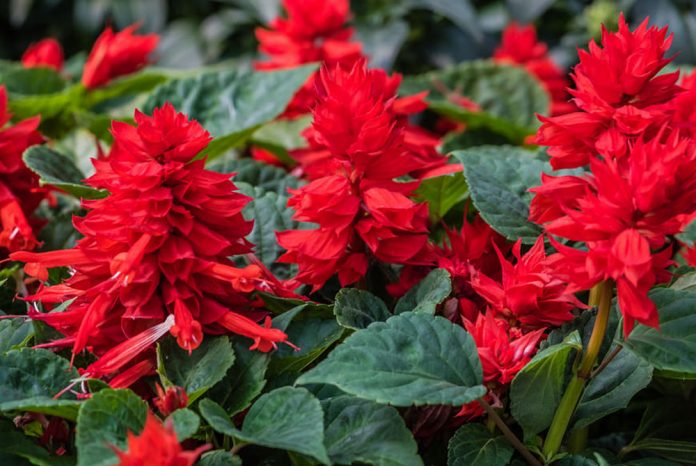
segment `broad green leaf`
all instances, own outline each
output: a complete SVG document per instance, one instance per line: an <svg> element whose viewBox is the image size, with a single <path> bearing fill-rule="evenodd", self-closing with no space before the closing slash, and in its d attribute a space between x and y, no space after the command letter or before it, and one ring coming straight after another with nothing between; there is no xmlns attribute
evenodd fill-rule
<svg viewBox="0 0 696 466"><path fill-rule="evenodd" d="M235 183L242 182L250 185L265 192L271 191L281 195L287 195L288 188L296 188L300 186L301 182L297 177L290 174L281 168L273 166L251 159L233 159L225 157L221 157L210 162L206 168L221 173L235 173L233 180Z"/></svg>
<svg viewBox="0 0 696 466"><path fill-rule="evenodd" d="M234 415L246 409L251 403L262 391L266 383L265 375L270 359L270 354L248 349L248 345L236 342L234 348L236 357L233 365L222 380L215 385L208 393L209 398L222 406L229 415Z"/></svg>
<svg viewBox="0 0 696 466"><path fill-rule="evenodd" d="M435 223L439 221L457 204L465 199L468 193L468 187L462 172L460 172L424 179L416 192L416 194L420 200L428 202L429 211L431 220Z"/></svg>
<svg viewBox="0 0 696 466"><path fill-rule="evenodd" d="M371 323L379 321L386 321L391 315L386 305L381 299L367 291L350 288L346 288L339 291L335 298L334 311L336 319L341 326L351 329L356 330L367 328Z"/></svg>
<svg viewBox="0 0 696 466"><path fill-rule="evenodd" d="M623 350L595 377L589 381L575 412L573 428L578 429L589 425L602 417L626 407L634 395L649 384L652 378L652 366L628 351Z"/></svg>
<svg viewBox="0 0 696 466"><path fill-rule="evenodd" d="M644 413L639 426L631 443L622 449L620 457L635 451L650 452L672 461L680 463L694 464L696 460L696 408L691 404L680 398L666 398L650 403Z"/></svg>
<svg viewBox="0 0 696 466"><path fill-rule="evenodd" d="M691 222L690 222L688 226L683 230L685 231L675 236L688 247L693 247L696 243L696 220Z"/></svg>
<svg viewBox="0 0 696 466"><path fill-rule="evenodd" d="M0 85L4 85L11 96L14 94L27 96L32 95L40 95L56 93L60 91L64 88L66 83L55 70L46 67L26 68L21 67L14 68L0 74Z"/></svg>
<svg viewBox="0 0 696 466"><path fill-rule="evenodd" d="M385 322L375 322L366 329L357 331L331 352L328 357L297 380L298 384L325 383L334 385L347 393L366 399L398 406L433 404L463 405L484 395L487 390L482 385L482 369L473 339L464 329L443 318L425 314L405 313L391 318Z"/></svg>
<svg viewBox="0 0 696 466"><path fill-rule="evenodd" d="M261 396L248 411L241 430L236 429L223 408L209 400L202 400L199 405L201 415L217 432L234 437L240 442L287 450L309 456L324 464L330 464L323 442L324 437L323 426L323 414L320 403L310 392L302 388L283 387Z"/></svg>
<svg viewBox="0 0 696 466"><path fill-rule="evenodd" d="M23 155L23 159L29 169L38 175L42 185L51 185L61 189L79 198L86 199L96 199L105 197L109 194L106 191L95 189L83 183L85 176L75 165L71 159L62 154L43 145L36 145L27 149Z"/></svg>
<svg viewBox="0 0 696 466"><path fill-rule="evenodd" d="M192 351L190 355L188 351L181 349L173 338L164 339L158 345L159 372L164 378L164 384L171 384L185 388L190 404L223 379L235 360L235 354L230 341L228 337L223 335L215 337L207 336L198 348Z"/></svg>
<svg viewBox="0 0 696 466"><path fill-rule="evenodd" d="M20 318L13 318L9 319L4 319L0 320L0 354L13 349L17 349L27 343L25 342L33 336L33 327L30 321ZM0 310L0 315L4 315L3 314Z"/></svg>
<svg viewBox="0 0 696 466"><path fill-rule="evenodd" d="M24 348L19 350L12 350L0 356L0 412L29 411L62 417L71 420L75 420L80 404L72 393L66 393L56 400L56 395L71 384L72 380L78 377L77 371L70 367L69 361L48 350L40 349Z"/></svg>
<svg viewBox="0 0 696 466"><path fill-rule="evenodd" d="M331 305L318 303L297 299L280 297L267 293L260 292L259 296L263 299L266 309L278 315L281 315L300 306L304 307L304 313L310 313L314 317L332 318L333 314L333 306Z"/></svg>
<svg viewBox="0 0 696 466"><path fill-rule="evenodd" d="M448 154L454 151L461 150L477 146L488 145L502 145L510 143L504 136L484 128L478 129L468 129L462 132L451 132L444 136L440 150L443 153Z"/></svg>
<svg viewBox="0 0 696 466"><path fill-rule="evenodd" d="M118 390L106 389L96 393L84 403L77 418L76 437L76 444L78 455L77 466L110 466L117 463L117 456L113 449L125 450L127 446L127 435L129 431L139 435L143 428L146 420L148 408L146 402L130 390Z"/></svg>
<svg viewBox="0 0 696 466"><path fill-rule="evenodd" d="M435 269L428 274L425 278L407 292L397 303L394 310L395 314L407 312L435 314L437 305L441 303L448 297L452 290L451 279L449 272L443 269Z"/></svg>
<svg viewBox="0 0 696 466"><path fill-rule="evenodd" d="M26 465L47 466L67 466L73 463L72 458L65 456L56 456L52 455L46 450L39 445L36 441L25 435L13 425L12 421L8 419L0 419L0 463L4 466L22 466Z"/></svg>
<svg viewBox="0 0 696 466"><path fill-rule="evenodd" d="M203 454L195 466L242 466L241 460L238 456L234 456L231 452L224 450L215 450Z"/></svg>
<svg viewBox="0 0 696 466"><path fill-rule="evenodd" d="M206 73L195 77L172 80L156 88L144 105L146 114L167 102L171 102L177 110L200 122L211 134L215 139L205 151L209 158L218 155L224 151L244 143L256 129L280 115L296 92L316 69L316 65L311 64L291 69L271 72L226 71Z"/></svg>
<svg viewBox="0 0 696 466"><path fill-rule="evenodd" d="M541 228L528 220L529 206L532 196L528 189L541 183L541 172L551 168L548 163L540 159L539 153L512 146L481 146L456 152L452 154L462 162L471 197L482 218L495 230L510 240L514 241L520 238L526 243L533 243L542 232Z"/></svg>
<svg viewBox="0 0 696 466"><path fill-rule="evenodd" d="M674 290L685 291L696 292L696 271L683 274L678 278L668 287Z"/></svg>
<svg viewBox="0 0 696 466"><path fill-rule="evenodd" d="M324 442L330 459L333 464L350 465L356 463L380 466L418 466L424 464L419 456L416 442L396 409L370 401L343 395L321 401L324 412L325 421Z"/></svg>
<svg viewBox="0 0 696 466"><path fill-rule="evenodd" d="M560 460L553 462L554 466L600 466L596 461L590 458L584 456L578 455L565 455Z"/></svg>
<svg viewBox="0 0 696 466"><path fill-rule="evenodd" d="M660 322L659 330L638 324L622 344L627 348L653 365L656 369L689 374L696 374L696 312L696 294L689 291L682 291L666 288L652 290L649 296L657 306Z"/></svg>
<svg viewBox="0 0 696 466"><path fill-rule="evenodd" d="M515 451L503 435L493 436L482 424L466 424L457 430L457 431L451 439L448 446L448 466L503 466L507 465Z"/></svg>
<svg viewBox="0 0 696 466"><path fill-rule="evenodd" d="M459 65L406 79L401 88L401 93L405 95L427 90L431 109L450 118L465 122L468 128L475 129L483 128L503 135L511 141L521 144L526 136L533 133L538 125L536 114L549 114L549 97L538 80L521 67L497 63L491 60L466 61ZM482 107L480 111L469 111L453 102L455 96L465 97Z"/></svg>
<svg viewBox="0 0 696 466"><path fill-rule="evenodd" d="M251 143L272 153L287 166L295 166L297 162L289 155L289 151L305 147L307 143L302 133L307 128L311 125L312 118L310 114L305 116L296 118L289 120L278 120L268 123L255 132L251 139Z"/></svg>
<svg viewBox="0 0 696 466"><path fill-rule="evenodd" d="M288 336L288 340L301 349L297 351L287 345L282 345L272 356L269 367L270 373L293 372L299 372L327 351L343 335L344 329L333 319L307 318L292 321L285 330Z"/></svg>
<svg viewBox="0 0 696 466"><path fill-rule="evenodd" d="M172 423L178 439L181 442L193 436L198 430L200 423L200 418L196 413L186 408L178 409L169 416L165 422L171 421Z"/></svg>
<svg viewBox="0 0 696 466"><path fill-rule="evenodd" d="M82 86L74 85L59 91L48 94L36 95L27 95L13 96L9 104L13 116L18 119L24 119L41 114L42 122L42 129L45 127L46 121L61 116L67 118L72 109L78 108L84 96L85 90Z"/></svg>
<svg viewBox="0 0 696 466"><path fill-rule="evenodd" d="M148 71L132 74L111 81L106 85L87 92L85 105L88 109L106 101L125 96L137 94L149 91L167 80L166 76L160 73Z"/></svg>
<svg viewBox="0 0 696 466"><path fill-rule="evenodd" d="M523 428L525 438L529 438L533 435L546 429L550 424L563 393L566 371L571 357L582 350L582 346L579 333L575 331L566 337L562 343L551 346L539 352L532 359L513 379L510 390L510 408L513 416Z"/></svg>

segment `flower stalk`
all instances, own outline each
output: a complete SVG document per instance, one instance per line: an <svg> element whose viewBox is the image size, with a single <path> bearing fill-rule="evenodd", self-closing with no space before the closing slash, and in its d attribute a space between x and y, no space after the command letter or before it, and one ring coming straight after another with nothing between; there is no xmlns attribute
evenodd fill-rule
<svg viewBox="0 0 696 466"><path fill-rule="evenodd" d="M598 308L597 314L590 339L576 372L567 386L553 419L543 446L544 457L548 459L553 458L559 450L573 414L581 397L588 379L597 360L602 343L606 334L613 295L613 284L609 279L599 283L592 288L590 295L589 304Z"/></svg>

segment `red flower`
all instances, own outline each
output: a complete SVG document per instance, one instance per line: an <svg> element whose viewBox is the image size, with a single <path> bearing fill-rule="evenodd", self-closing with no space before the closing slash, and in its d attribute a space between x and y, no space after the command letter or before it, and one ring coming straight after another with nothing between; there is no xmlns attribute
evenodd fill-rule
<svg viewBox="0 0 696 466"><path fill-rule="evenodd" d="M567 283L560 279L549 265L545 254L543 237L539 237L535 244L525 255L521 255L521 239L513 246L513 254L517 261L514 265L506 260L498 250L502 272L502 279L499 283L478 271L472 273L471 284L474 290L489 303L489 311L507 320L513 325L528 329L552 326L559 326L573 318L572 309L583 306L573 295L567 292Z"/></svg>
<svg viewBox="0 0 696 466"><path fill-rule="evenodd" d="M606 157L623 157L627 152L629 143L646 131L656 132L668 120L671 110L665 104L681 90L676 84L678 72L658 74L670 61L665 54L671 43L671 36L667 37L666 29L648 28L647 18L635 31L631 32L622 15L619 19L619 31L613 34L603 29L602 38L602 48L593 41L589 45L589 51L579 51L580 62L575 68L572 77L576 87L570 91L580 111L552 118L541 118L542 125L537 134L536 143L549 146L548 150L553 168L570 168L585 165L598 153Z"/></svg>
<svg viewBox="0 0 696 466"><path fill-rule="evenodd" d="M262 70L289 68L312 62L322 62L332 67L338 65L349 67L362 57L360 44L350 40L354 30L344 27L350 16L348 0L283 0L283 5L287 13L287 18L276 18L270 24L270 29L256 28L256 35L260 43L259 50L268 56L268 61L255 63L256 68ZM284 115L290 117L308 112L315 100L315 94L313 88L314 74L296 95Z"/></svg>
<svg viewBox="0 0 696 466"><path fill-rule="evenodd" d="M465 327L475 341L481 361L484 375L484 382L488 384L507 384L511 382L516 374L522 369L537 351L538 344L543 336L545 329L543 328L524 334L517 329L510 327L504 320L495 318L493 312L484 314L479 314L475 322L465 321Z"/></svg>
<svg viewBox="0 0 696 466"><path fill-rule="evenodd" d="M228 331L253 339L255 348L268 351L288 338L283 332L255 323L265 317L249 294L258 287L271 292L275 282L256 264L239 270L227 257L250 252L251 246L244 238L253 226L240 213L250 198L237 193L228 175L204 170L204 160L193 160L210 140L210 136L199 124L176 112L171 105L166 105L148 116L136 111L136 127L114 121L112 128L114 142L108 158L94 161L96 173L86 181L91 186L109 191L109 197L83 202L87 215L74 220L75 227L83 236L74 249L41 253L16 253L11 258L26 262L25 271L46 280L48 267L70 266L74 274L62 284L44 287L28 299L49 304L74 299L66 311L59 313L32 313L33 318L43 320L67 336L63 343L73 345L73 354L88 348L101 357L86 369L86 374L95 377L114 374L147 350L163 335L170 331L183 349L193 350L201 343L204 332L221 333ZM150 369L142 365L143 374Z"/></svg>
<svg viewBox="0 0 696 466"><path fill-rule="evenodd" d="M55 39L47 38L35 43L31 44L24 53L21 59L22 65L27 68L38 67L46 67L61 71L63 67L64 57L62 47Z"/></svg>
<svg viewBox="0 0 696 466"><path fill-rule="evenodd" d="M136 35L134 33L138 26L132 25L117 33L112 32L114 31L108 26L97 39L85 63L82 79L84 86L91 89L102 86L115 78L132 73L146 66L149 62L149 56L158 44L159 38L156 34Z"/></svg>
<svg viewBox="0 0 696 466"><path fill-rule="evenodd" d="M165 426L152 414L148 412L146 422L142 432L138 435L128 431L128 443L126 451L120 451L114 448L119 460L118 466L192 466L201 454L212 447L206 444L191 451L184 450L179 442L172 426Z"/></svg>
<svg viewBox="0 0 696 466"><path fill-rule="evenodd" d="M40 117L34 117L20 122L12 126L4 127L9 123L11 116L8 110L8 101L5 86L0 86L0 220L2 228L0 232L0 247L12 251L34 249L38 244L34 232L34 228L38 227L40 223L31 218L32 214L42 200L46 197L48 190L39 187L38 177L25 166L22 157L24 150L35 144L41 143L43 139L38 130Z"/></svg>
<svg viewBox="0 0 696 466"><path fill-rule="evenodd" d="M278 242L289 251L279 260L298 264L300 269L296 279L318 289L337 272L342 286L354 283L366 273L369 256L381 261L403 264L420 262L427 242L427 205L415 203L405 195L417 186L412 183L400 183L393 180L421 166L404 148L403 124L395 118L392 108L398 83L380 70L367 70L364 62L359 62L350 71L339 67L322 69L318 81L319 100L314 110L312 133L316 146L325 148L332 158L332 172L293 192L288 205L295 208L297 220L319 224L317 229L288 231L278 234Z"/></svg>
<svg viewBox="0 0 696 466"><path fill-rule="evenodd" d="M158 384L156 384L156 388L158 397L153 400L155 405L163 416L168 416L173 412L181 408L185 408L188 404L188 397L184 388L177 386L172 386L167 388L166 391Z"/></svg>
<svg viewBox="0 0 696 466"><path fill-rule="evenodd" d="M574 111L576 107L568 101L570 97L567 91L568 84L565 74L558 65L554 63L548 55L548 48L546 44L537 40L536 30L533 25L521 26L514 22L507 26L503 32L501 43L495 51L493 57L496 61L513 63L523 65L529 73L538 78L542 85L551 97L551 115L558 115Z"/></svg>

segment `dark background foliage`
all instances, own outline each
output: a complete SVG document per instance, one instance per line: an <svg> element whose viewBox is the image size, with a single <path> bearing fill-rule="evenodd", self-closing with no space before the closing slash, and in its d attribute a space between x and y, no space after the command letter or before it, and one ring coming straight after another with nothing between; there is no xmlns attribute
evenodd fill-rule
<svg viewBox="0 0 696 466"><path fill-rule="evenodd" d="M615 24L619 11L625 11L633 24L649 16L654 24L668 24L675 35L674 50L680 50L677 62L696 63L696 1L689 0L417 0L353 0L354 23L360 40L373 58L374 64L407 73L413 73L466 60L489 56L499 39L500 32L509 21L533 22L538 26L540 38L550 45L553 57L563 66L573 65L576 47L585 45L588 39L599 34L599 23ZM141 23L142 30L161 33L163 37L159 52L160 66L185 69L226 60L246 62L256 54L255 26L266 23L278 14L280 0L7 0L0 3L0 58L17 59L30 43L47 36L55 36L64 46L68 57L87 50L106 23L119 29L136 22Z"/></svg>

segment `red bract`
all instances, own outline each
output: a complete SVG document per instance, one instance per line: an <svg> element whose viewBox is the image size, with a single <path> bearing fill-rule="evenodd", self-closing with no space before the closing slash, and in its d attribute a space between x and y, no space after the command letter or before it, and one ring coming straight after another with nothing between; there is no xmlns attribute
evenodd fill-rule
<svg viewBox="0 0 696 466"><path fill-rule="evenodd" d="M542 337L545 329L540 329L524 334L515 328L511 328L504 320L495 318L493 313L479 314L475 322L465 321L465 327L476 343L483 370L484 382L488 384L509 384L514 377L527 363L536 352L538 344Z"/></svg>
<svg viewBox="0 0 696 466"><path fill-rule="evenodd" d="M33 228L39 226L36 221L31 220L31 215L45 197L48 191L39 187L38 177L26 167L22 159L22 154L28 147L42 142L43 138L37 130L40 120L38 116L20 122L12 126L8 126L11 116L8 110L8 101L5 86L0 86L0 220L2 227L0 234L0 247L10 251L25 250L33 249L38 245Z"/></svg>
<svg viewBox="0 0 696 466"><path fill-rule="evenodd" d="M86 61L82 77L82 83L89 89L102 86L115 78L132 73L146 66L149 62L149 57L159 42L159 37L155 34L138 35L134 34L138 26L132 25L117 33L112 32L114 31L108 26L97 39Z"/></svg>
<svg viewBox="0 0 696 466"><path fill-rule="evenodd" d="M152 346L163 335L170 331L182 348L191 351L201 343L204 331L214 333L231 332L253 339L253 347L267 352L288 338L282 331L257 324L265 315L248 295L258 287L269 291L275 281L266 279L261 267L253 265L239 270L227 257L250 251L251 246L245 239L253 224L243 219L241 211L250 199L238 193L228 175L204 170L204 160L193 159L210 142L210 136L201 126L167 104L149 116L135 111L136 127L114 121L112 128L114 143L107 159L93 161L97 172L86 181L91 186L109 191L109 197L83 202L87 215L74 220L75 228L84 236L73 249L40 253L14 253L12 259L26 262L25 271L44 280L50 267L70 266L73 274L63 284L44 287L28 299L49 304L74 299L66 311L58 313L32 313L32 317L46 322L67 336L58 343L72 345L73 354L88 348L101 357L86 369L86 374L95 377L114 374ZM146 373L152 368L142 364L139 369ZM129 373L125 380L137 379L137 374Z"/></svg>
<svg viewBox="0 0 696 466"><path fill-rule="evenodd" d="M381 70L367 70L364 62L359 62L351 70L323 67L319 79L319 100L313 112L314 118L312 129L316 143L324 147L332 156L333 174L318 179L294 192L288 204L296 209L295 219L320 225L316 230L297 230L278 233L279 243L289 251L279 260L298 264L300 269L297 279L318 289L336 272L342 285L353 284L366 273L370 256L385 262L404 264L417 262L427 242L427 205L415 203L406 196L417 186L412 183L400 183L393 180L423 166L421 162L404 149L404 128L395 118L392 110L398 81L391 79Z"/></svg>
<svg viewBox="0 0 696 466"><path fill-rule="evenodd" d="M508 321L511 325L529 329L551 326L559 326L573 318L572 309L584 306L572 294L567 292L567 283L560 279L549 265L544 248L543 237L539 237L532 248L525 254L521 256L521 240L517 241L512 251L516 261L514 265L508 261L497 250L502 270L502 278L500 283L477 271L472 274L471 283L473 289L489 303L489 312L493 312Z"/></svg>
<svg viewBox="0 0 696 466"><path fill-rule="evenodd" d="M21 61L23 66L27 68L40 67L46 67L61 71L63 67L64 57L62 47L55 39L47 38L30 45L22 56Z"/></svg>
<svg viewBox="0 0 696 466"><path fill-rule="evenodd" d="M513 63L522 65L533 75L538 79L551 97L551 115L557 115L567 113L575 109L574 105L568 101L570 97L567 90L568 84L566 76L559 66L555 64L548 54L548 48L545 43L538 41L534 25L521 26L513 22L507 26L503 32L501 43L495 51L493 56L496 61Z"/></svg>
<svg viewBox="0 0 696 466"><path fill-rule="evenodd" d="M120 451L114 448L119 460L118 466L192 466L200 455L212 447L208 445L203 445L192 451L187 451L183 449L172 426L165 426L152 414L148 412L147 418L143 431L138 435L128 431L128 442L126 451Z"/></svg>
<svg viewBox="0 0 696 466"><path fill-rule="evenodd" d="M312 62L322 62L332 67L338 65L350 67L362 56L360 43L350 41L353 30L344 26L350 17L349 0L284 0L283 5L287 13L287 18L277 18L271 22L270 29L256 28L256 35L260 43L259 49L268 56L268 61L255 63L256 69L267 70L289 68ZM313 75L297 94L286 110L285 116L293 116L308 112L315 100L313 85Z"/></svg>
<svg viewBox="0 0 696 466"><path fill-rule="evenodd" d="M168 416L178 409L185 408L188 404L189 399L185 390L183 387L175 386L171 386L164 390L158 383L156 386L157 394L157 398L154 399L153 402L163 416Z"/></svg>
<svg viewBox="0 0 696 466"><path fill-rule="evenodd" d="M634 32L630 31L622 15L619 20L619 32L613 33L603 30L601 47L594 42L590 42L589 51L579 51L580 62L575 68L572 77L576 88L570 91L580 111L550 118L540 117L542 124L537 134L536 143L549 146L548 150L553 168L570 168L586 165L595 154L600 153L606 157L622 157L627 153L629 142L647 131L656 132L669 117L670 109L665 104L681 90L676 84L678 72L657 75L670 60L664 56L671 43L671 36L667 38L667 29L647 28L647 18Z"/></svg>

